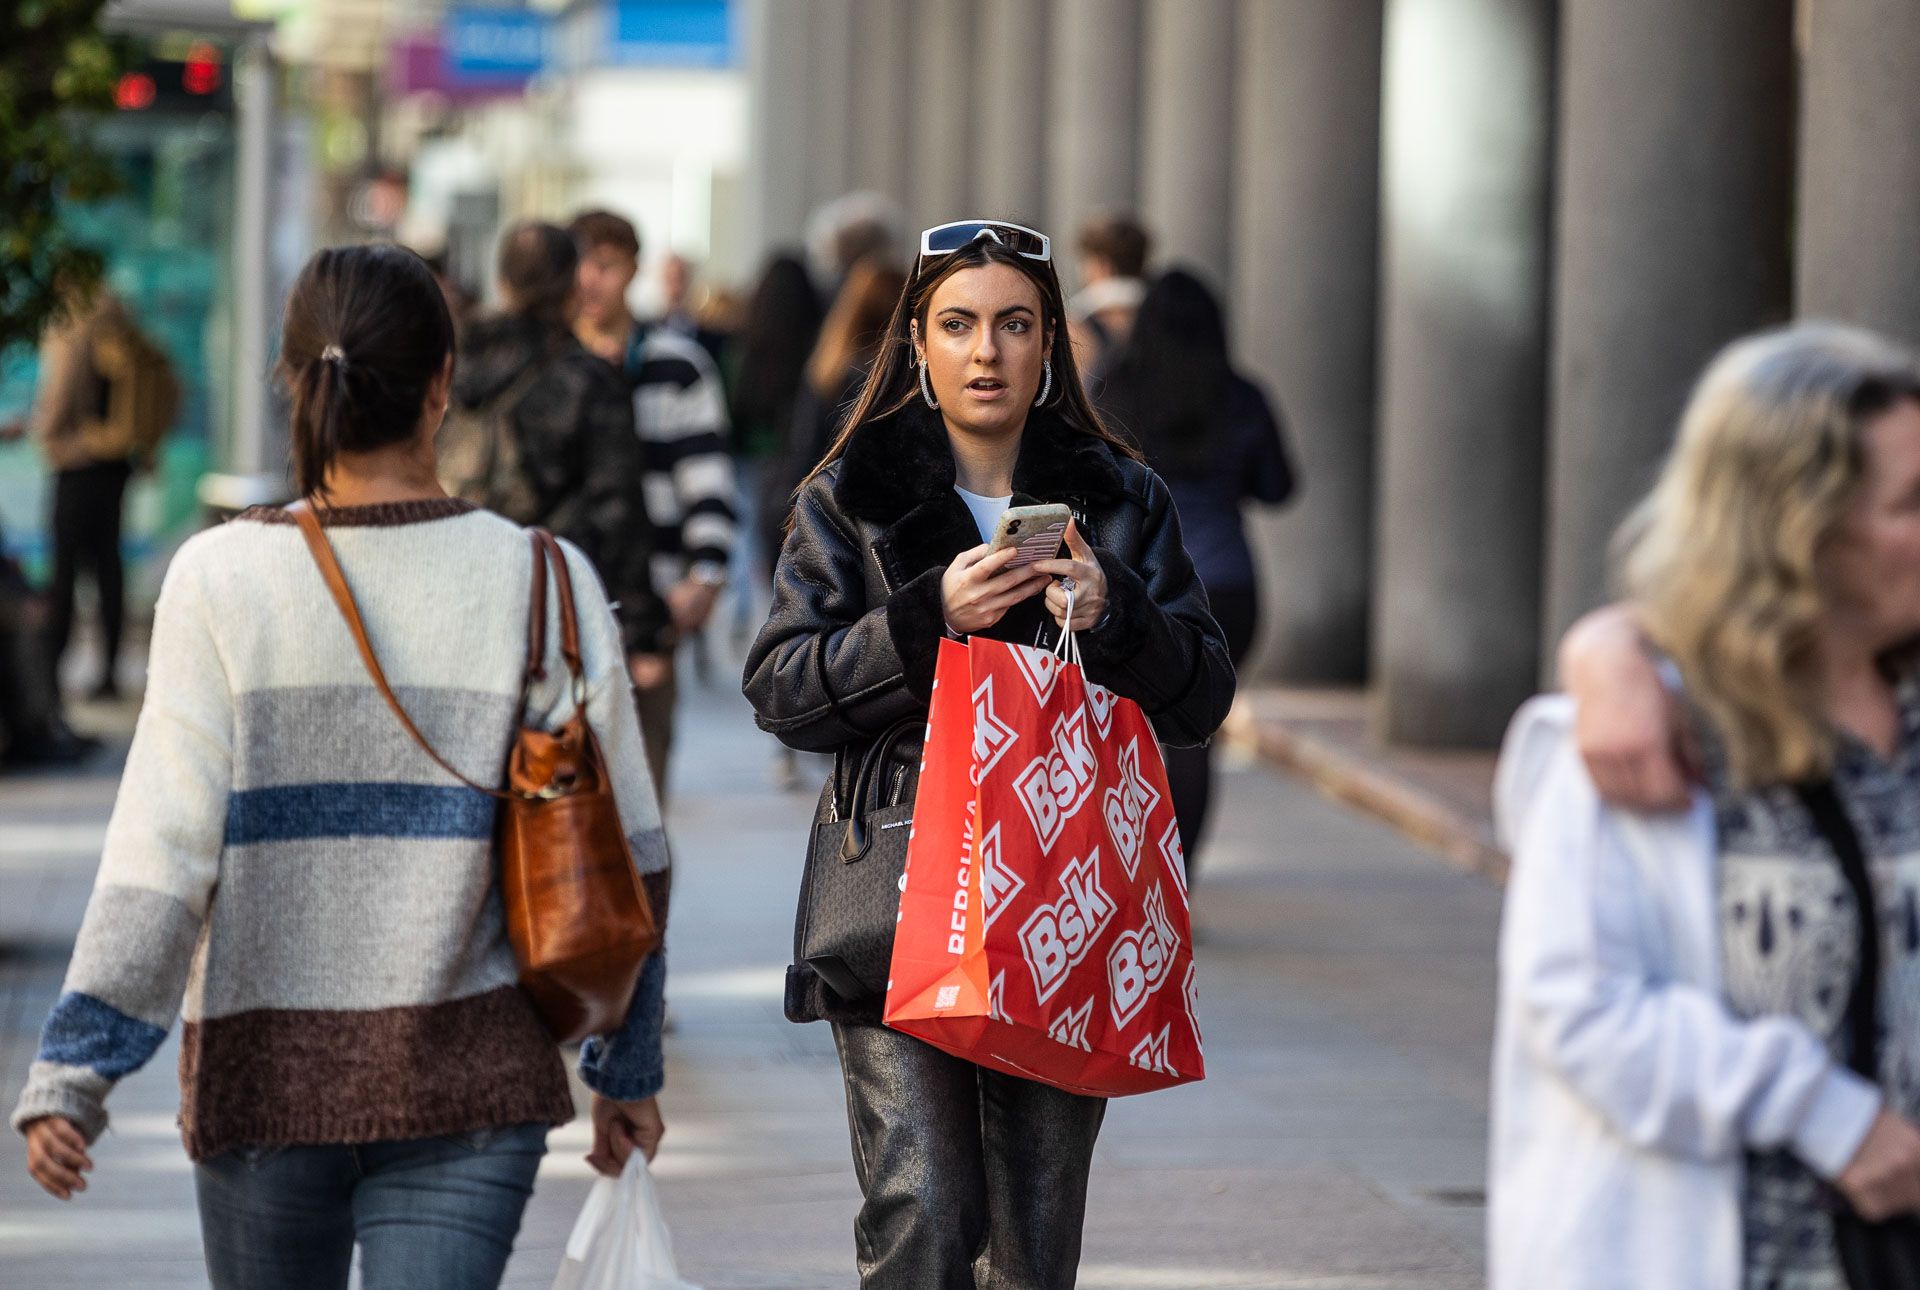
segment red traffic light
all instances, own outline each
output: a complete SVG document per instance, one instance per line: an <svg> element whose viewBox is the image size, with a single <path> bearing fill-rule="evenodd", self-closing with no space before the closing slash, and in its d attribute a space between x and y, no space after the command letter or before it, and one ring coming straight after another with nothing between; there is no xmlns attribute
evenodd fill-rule
<svg viewBox="0 0 1920 1290"><path fill-rule="evenodd" d="M199 96L211 95L219 89L223 80L223 70L219 60L219 51L210 43L200 42L190 48L182 70L182 88L187 94Z"/></svg>
<svg viewBox="0 0 1920 1290"><path fill-rule="evenodd" d="M116 106L121 110L138 111L151 107L157 95L157 87L152 77L142 72L130 72L123 75L117 83L114 96Z"/></svg>

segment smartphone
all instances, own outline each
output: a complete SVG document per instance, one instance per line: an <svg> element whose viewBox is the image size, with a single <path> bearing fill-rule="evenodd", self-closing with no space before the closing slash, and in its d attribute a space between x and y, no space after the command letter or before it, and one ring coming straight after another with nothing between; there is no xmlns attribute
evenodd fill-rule
<svg viewBox="0 0 1920 1290"><path fill-rule="evenodd" d="M990 553L1017 546L1018 552L1008 564L1006 569L1019 569L1037 562L1058 557L1066 530L1072 518L1070 509L1064 503L1010 507L999 519L990 542Z"/></svg>

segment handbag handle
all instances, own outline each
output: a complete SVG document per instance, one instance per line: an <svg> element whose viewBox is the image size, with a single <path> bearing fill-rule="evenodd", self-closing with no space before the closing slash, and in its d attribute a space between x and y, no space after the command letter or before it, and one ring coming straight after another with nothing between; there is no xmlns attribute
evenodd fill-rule
<svg viewBox="0 0 1920 1290"><path fill-rule="evenodd" d="M864 855L871 840L864 818L870 808L868 802L881 768L890 758L891 751L901 738L921 725L921 718L908 718L897 722L886 730L869 748L858 771L847 817L848 828L842 838L841 855L843 861L850 863Z"/></svg>
<svg viewBox="0 0 1920 1290"><path fill-rule="evenodd" d="M466 787L500 800L515 800L516 794L479 784L467 777L444 758L418 728L391 687L373 649L342 567L312 507L303 499L288 507L336 604L351 633L364 666L376 688L408 734L431 760ZM523 697L534 680L544 678L545 596L547 577L542 565L551 565L557 585L561 612L562 654L572 676L576 708L584 713L584 678L571 586L564 557L552 535L538 528L529 530L534 560L529 656L522 687Z"/></svg>
<svg viewBox="0 0 1920 1290"><path fill-rule="evenodd" d="M1849 1036L1848 1066L1871 1083L1878 1084L1879 1046L1878 1003L1881 950L1877 904L1865 853L1853 824L1830 781L1798 786L1796 791L1816 826L1835 854L1856 903L1859 934L1857 969L1847 1002L1844 1022Z"/></svg>

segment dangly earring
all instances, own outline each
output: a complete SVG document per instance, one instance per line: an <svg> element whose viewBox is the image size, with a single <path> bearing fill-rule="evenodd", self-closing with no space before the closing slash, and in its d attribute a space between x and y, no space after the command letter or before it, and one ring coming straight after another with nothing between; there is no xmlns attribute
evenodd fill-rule
<svg viewBox="0 0 1920 1290"><path fill-rule="evenodd" d="M938 410L939 406L930 384L926 363L923 359L917 365L919 385L924 402L929 409Z"/></svg>
<svg viewBox="0 0 1920 1290"><path fill-rule="evenodd" d="M1046 402L1050 394L1053 381L1051 359L1047 358L1043 364L1043 384L1039 393L1034 402L1034 406L1041 406Z"/></svg>

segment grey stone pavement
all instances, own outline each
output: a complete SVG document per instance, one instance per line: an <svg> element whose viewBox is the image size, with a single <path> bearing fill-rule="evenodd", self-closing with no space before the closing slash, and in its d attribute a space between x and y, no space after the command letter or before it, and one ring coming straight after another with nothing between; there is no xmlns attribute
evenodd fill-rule
<svg viewBox="0 0 1920 1290"><path fill-rule="evenodd" d="M1498 894L1385 829L1260 766L1229 767L1194 903L1209 1077L1203 1084L1115 1102L1101 1140L1091 1191L1081 1284L1094 1290L1314 1287L1318 1290L1453 1290L1481 1284L1485 1108ZM678 863L671 949L668 1134L656 1168L684 1275L710 1289L853 1287L851 1222L857 1205L835 1059L826 1029L786 1024L778 1006L808 807L824 763L803 759L804 791L772 788L773 743L755 731L726 666L711 687L687 686L670 822ZM64 1206L40 1193L25 1173L20 1139L0 1132L0 1287L202 1286L191 1174L177 1135L173 1044L117 1090L90 1191ZM0 1096L10 1109L78 927L114 790L114 757L78 775L0 779ZM556 1132L508 1277L513 1287L548 1287L590 1179L578 1123ZM130 727L131 710L86 713L99 725Z"/></svg>

